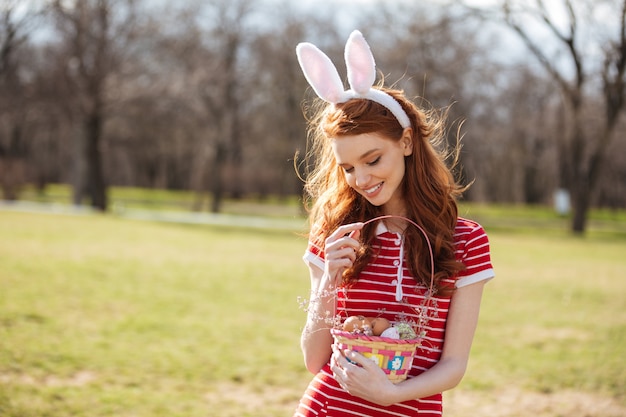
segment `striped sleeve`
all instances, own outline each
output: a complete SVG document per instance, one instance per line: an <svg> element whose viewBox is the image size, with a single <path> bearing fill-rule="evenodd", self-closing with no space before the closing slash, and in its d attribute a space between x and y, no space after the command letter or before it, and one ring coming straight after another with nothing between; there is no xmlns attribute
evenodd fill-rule
<svg viewBox="0 0 626 417"><path fill-rule="evenodd" d="M324 270L325 266L324 255L324 251L323 244L319 242L319 239L315 237L319 237L319 227L314 227L311 232L310 237L307 248L303 256L303 260L307 266L311 267L312 265L316 266L322 270Z"/></svg>
<svg viewBox="0 0 626 417"><path fill-rule="evenodd" d="M479 224L469 220L463 219L459 219L455 233L456 249L457 259L461 261L465 266L465 270L459 272L455 286L458 288L482 281L492 279L495 275L491 261L490 246L487 234Z"/></svg>

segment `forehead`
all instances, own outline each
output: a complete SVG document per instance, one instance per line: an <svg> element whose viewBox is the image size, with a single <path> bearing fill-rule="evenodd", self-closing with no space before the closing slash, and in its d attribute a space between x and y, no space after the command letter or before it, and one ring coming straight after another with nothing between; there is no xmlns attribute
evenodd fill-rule
<svg viewBox="0 0 626 417"><path fill-rule="evenodd" d="M331 139L331 146L335 155L335 158L339 164L348 163L366 158L377 151L383 151L393 145L394 141L378 134L374 133L366 133L368 134L353 135L336 137Z"/></svg>

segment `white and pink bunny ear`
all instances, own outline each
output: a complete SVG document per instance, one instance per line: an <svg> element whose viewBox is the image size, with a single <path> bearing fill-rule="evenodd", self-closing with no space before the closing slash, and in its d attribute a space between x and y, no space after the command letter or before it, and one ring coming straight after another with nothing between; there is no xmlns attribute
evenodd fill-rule
<svg viewBox="0 0 626 417"><path fill-rule="evenodd" d="M347 67L347 73L348 79L351 89L359 95L363 96L372 88L376 78L375 61L369 46L360 31L355 30L351 34L346 44L344 55Z"/></svg>
<svg viewBox="0 0 626 417"><path fill-rule="evenodd" d="M346 100L343 84L336 68L328 56L311 43L300 43L296 48L297 57L306 79L318 96L324 100L331 103L338 103Z"/></svg>
<svg viewBox="0 0 626 417"><path fill-rule="evenodd" d="M297 45L296 52L299 63L308 82L319 97L332 104L342 103L354 98L362 98L374 101L386 107L396 118L402 127L406 128L411 126L410 120L403 108L393 97L381 90L372 88L376 77L375 61L369 46L360 31L356 30L351 33L345 47L344 56L346 62L348 79L351 89L346 91L336 68L328 56L311 43L301 43Z"/></svg>

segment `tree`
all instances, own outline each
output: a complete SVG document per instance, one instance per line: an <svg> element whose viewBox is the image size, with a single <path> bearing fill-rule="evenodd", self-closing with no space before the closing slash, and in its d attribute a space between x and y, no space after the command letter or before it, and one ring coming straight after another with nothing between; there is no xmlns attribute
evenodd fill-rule
<svg viewBox="0 0 626 417"><path fill-rule="evenodd" d="M124 52L130 50L128 46L133 37L135 18L133 0L55 0L52 4L54 14L57 20L57 28L61 37L61 49L60 62L64 64L69 97L69 113L78 120L77 147L76 161L78 168L74 180L74 203L79 204L85 194L89 196L91 205L95 208L104 212L107 208L107 189L103 167L102 138L109 102L107 95L107 83L112 75L121 68Z"/></svg>
<svg viewBox="0 0 626 417"><path fill-rule="evenodd" d="M202 209L205 193L210 192L212 199L210 206L211 212L219 212L226 192L226 177L230 177L234 186L232 193L235 198L241 195L240 170L243 162L242 107L242 95L245 73L242 69L241 59L245 52L249 30L246 25L253 8L253 2L249 0L214 0L201 5L195 2L181 12L187 17L187 30L180 35L178 47L184 52L178 57L186 75L185 83L189 93L187 100L197 102L197 106L191 105L194 109L200 137L197 141L198 148L193 163L193 173L192 186L196 192L195 210Z"/></svg>
<svg viewBox="0 0 626 417"><path fill-rule="evenodd" d="M561 2L564 13L565 24L560 23L543 0L535 0L534 8L513 0L505 0L502 4L503 17L506 24L513 29L541 65L558 85L569 115L569 129L565 130L564 149L559 157L566 159L567 178L562 180L571 193L574 212L572 220L572 231L577 234L583 234L586 228L587 214L592 202L593 192L601 173L609 144L613 140L620 114L624 108L626 77L626 0L619 5L617 0L594 3L600 9L594 10L592 4L567 0ZM599 48L601 65L594 66L594 56L585 53L582 31L583 15L593 17L603 10L619 21L609 24L603 21L603 28L617 32ZM586 127L586 111L596 97L603 97L604 115L601 125L591 133ZM540 40L534 35L533 27L522 20L529 16L551 34L551 41ZM550 45L555 45L559 53L569 57L569 66L562 66L557 55L550 52Z"/></svg>
<svg viewBox="0 0 626 417"><path fill-rule="evenodd" d="M23 51L28 48L28 41L42 12L28 4L21 3L17 0L4 1L0 13L0 185L5 200L17 200L20 185L25 181L26 163L28 148L26 131L27 127L28 105L27 83L23 78L22 74L26 66L26 61ZM23 7L19 11L18 6Z"/></svg>
<svg viewBox="0 0 626 417"><path fill-rule="evenodd" d="M294 172L294 156L299 155L295 161L297 165L306 148L306 126L302 111L301 102L308 85L295 59L294 40L304 39L307 27L285 2L285 6L280 12L285 24L280 29L274 28L257 37L253 45L256 71L256 84L259 91L255 91L254 100L257 104L248 124L252 126L256 140L249 145L255 152L255 175L252 179L258 195L263 196L270 192L277 193L282 197L295 194L303 195L303 183L298 177L305 172ZM308 29L313 26L310 21ZM275 169L268 170L270 166Z"/></svg>

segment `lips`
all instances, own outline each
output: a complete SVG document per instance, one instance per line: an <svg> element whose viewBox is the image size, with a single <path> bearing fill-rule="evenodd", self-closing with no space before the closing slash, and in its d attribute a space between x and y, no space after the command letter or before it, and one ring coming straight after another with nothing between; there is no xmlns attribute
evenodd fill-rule
<svg viewBox="0 0 626 417"><path fill-rule="evenodd" d="M383 182L381 182L375 186L368 189L364 189L364 193L369 197L374 195L375 194L382 188Z"/></svg>

